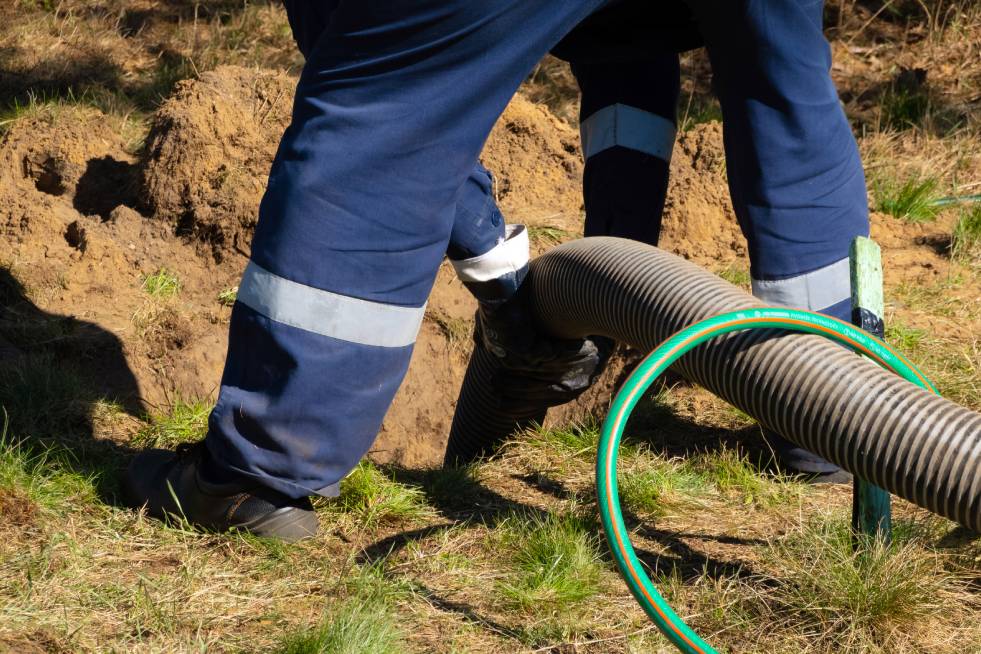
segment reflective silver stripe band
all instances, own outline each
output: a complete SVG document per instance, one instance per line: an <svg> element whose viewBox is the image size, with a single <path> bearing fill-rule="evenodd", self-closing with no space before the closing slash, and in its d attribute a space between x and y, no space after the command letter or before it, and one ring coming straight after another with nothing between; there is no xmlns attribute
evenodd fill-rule
<svg viewBox="0 0 981 654"><path fill-rule="evenodd" d="M596 154L617 145L645 153L669 162L671 158L677 128L671 121L661 116L624 104L614 104L597 111L581 123L580 128L583 152L586 159Z"/></svg>
<svg viewBox="0 0 981 654"><path fill-rule="evenodd" d="M495 280L507 274L516 272L528 264L529 260L529 239L527 231L523 225L507 225L505 235L505 239L487 252L478 256L461 260L450 260L460 280L464 282L481 282Z"/></svg>
<svg viewBox="0 0 981 654"><path fill-rule="evenodd" d="M781 280L752 280L753 294L760 299L773 305L817 311L830 307L851 297L851 288L849 258L845 258L835 263L808 273Z"/></svg>
<svg viewBox="0 0 981 654"><path fill-rule="evenodd" d="M237 296L238 301L274 321L325 336L354 343L383 347L404 347L414 343L425 313L425 307L405 307L378 303L342 295L304 285L270 273L251 261L245 271Z"/></svg>

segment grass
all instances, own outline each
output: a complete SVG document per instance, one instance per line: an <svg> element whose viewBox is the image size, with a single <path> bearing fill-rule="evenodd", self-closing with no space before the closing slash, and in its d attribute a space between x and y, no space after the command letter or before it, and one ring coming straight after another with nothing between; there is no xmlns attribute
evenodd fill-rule
<svg viewBox="0 0 981 654"><path fill-rule="evenodd" d="M913 177L900 184L894 181L880 180L874 185L874 194L876 201L876 209L881 212L886 213L904 221L916 223L934 221L941 209L933 204L938 186L938 181L934 178L929 177L925 178Z"/></svg>
<svg viewBox="0 0 981 654"><path fill-rule="evenodd" d="M143 290L152 298L160 300L174 297L180 292L181 284L176 275L162 268L156 272L145 277L142 284Z"/></svg>
<svg viewBox="0 0 981 654"><path fill-rule="evenodd" d="M550 428L538 427L531 432L528 441L531 446L538 448L555 451L563 455L576 457L585 455L594 458L598 450L600 439L600 425L594 421L575 422L565 426Z"/></svg>
<svg viewBox="0 0 981 654"><path fill-rule="evenodd" d="M407 646L402 625L393 601L397 597L385 589L384 581L377 579L377 571L369 569L360 573L353 581L355 588L354 594L325 616L319 625L286 636L274 651L278 654L361 654L370 652L374 654L403 654Z"/></svg>
<svg viewBox="0 0 981 654"><path fill-rule="evenodd" d="M220 305L228 307L232 306L237 299L238 286L222 290L217 296L217 300Z"/></svg>
<svg viewBox="0 0 981 654"><path fill-rule="evenodd" d="M592 511L597 425L588 423L526 433L502 455L475 468L398 472L363 464L344 482L340 500L317 504L325 528L318 539L290 546L239 535L203 534L165 525L115 505L102 486L126 456L92 465L92 448L143 444L167 447L200 437L206 427L207 403L185 401L137 420L100 395L87 371L101 353L89 347L83 321L25 313L25 297L43 308L48 287L25 294L0 289L2 332L27 355L17 363L0 362L0 403L10 414L0 442L0 651L465 652L673 652L655 631L611 568ZM700 390L682 386L637 410L634 435L621 452L621 488L639 552L673 607L721 652L939 654L976 651L981 638L977 584L980 556L978 538L938 519L924 521L906 502L895 502L894 546L854 555L847 538L848 492L801 487L761 470L736 449L704 454L718 442L752 438L745 418ZM149 3L147 25L127 26L133 8L111 0L97 11L78 0L21 0L8 34L0 37L0 85L15 83L45 66L9 67L13 58L36 59L54 72L67 68L78 53L116 48L126 71L13 89L0 112L0 132L29 120L70 120L69 112L100 110L132 133L133 152L139 149L148 113L178 81L223 63L299 69L281 7L272 2ZM951 232L952 271L943 282L906 281L890 290L901 317L887 320L889 336L935 379L949 398L981 409L981 348L972 330L981 217L966 211ZM929 201L943 190L976 182L976 135L966 131L940 140L929 129L944 108L921 97L894 96L871 108L888 124L882 169L895 176L874 189L905 220L933 220ZM855 48L843 48L843 75L852 56L922 58L937 100L970 102L980 89L966 62L978 31L933 0L903 0L899 25L912 36L894 48L876 20ZM577 109L569 66L551 59L535 73L539 96L574 123ZM174 331L171 298L181 295L178 277L165 270L175 283L145 293L147 330ZM717 104L686 92L679 108L681 130L718 117ZM945 61L920 45L950 39L964 58L951 60L958 85L942 88ZM540 247L563 241L573 235L546 225L529 230ZM451 342L467 343L470 328L461 321L435 322ZM746 287L746 271L733 268L721 276ZM944 332L942 319L957 320L968 336ZM223 289L216 301L233 304L234 289ZM977 3L965 0L958 11L977 13ZM854 14L864 23L867 9L853 3ZM933 24L961 23L939 35Z"/></svg>
<svg viewBox="0 0 981 654"><path fill-rule="evenodd" d="M86 428L89 420L89 392L82 377L72 367L61 364L52 353L31 354L13 365L0 367L0 403L9 418L10 433L21 439L59 439L69 437Z"/></svg>
<svg viewBox="0 0 981 654"><path fill-rule="evenodd" d="M715 121L722 121L722 110L717 100L713 97L706 98L692 95L687 98L682 98L679 102L679 115L678 128L679 132L691 131L697 125Z"/></svg>
<svg viewBox="0 0 981 654"><path fill-rule="evenodd" d="M920 126L929 115L931 108L930 96L922 89L911 90L891 88L882 95L880 106L880 120L883 128L900 130L914 128Z"/></svg>
<svg viewBox="0 0 981 654"><path fill-rule="evenodd" d="M886 326L886 341L906 352L910 352L916 350L922 343L927 334L925 330L910 327L898 322L894 322Z"/></svg>
<svg viewBox="0 0 981 654"><path fill-rule="evenodd" d="M629 511L639 514L663 516L673 511L683 510L694 511L698 510L699 498L705 496L712 488L710 481L686 462L646 456L630 463L619 475L618 480L621 504Z"/></svg>
<svg viewBox="0 0 981 654"><path fill-rule="evenodd" d="M895 320L888 320L886 332L887 340L905 353L936 385L942 396L974 410L981 410L981 342L976 339L967 343L955 341L923 329L912 327Z"/></svg>
<svg viewBox="0 0 981 654"><path fill-rule="evenodd" d="M42 516L38 515L41 510L57 515L62 515L73 506L93 504L97 501L96 481L93 476L75 472L67 465L64 453L54 448L39 448L17 440L9 430L9 417L5 414L0 417L4 420L0 434L0 522L26 527L34 526Z"/></svg>
<svg viewBox="0 0 981 654"><path fill-rule="evenodd" d="M981 204L974 206L970 209L963 211L952 233L950 250L952 259L971 262L978 262L981 258Z"/></svg>
<svg viewBox="0 0 981 654"><path fill-rule="evenodd" d="M368 529L384 524L407 522L428 518L434 514L432 508L427 504L422 490L395 481L370 462L362 461L341 483L340 496L337 501L336 508L353 518L360 527Z"/></svg>
<svg viewBox="0 0 981 654"><path fill-rule="evenodd" d="M694 469L708 481L721 493L734 499L744 505L756 505L767 507L794 501L800 497L803 490L800 484L786 477L776 474L758 472L756 467L751 464L747 455L736 450L724 447L718 450L700 455L692 462Z"/></svg>
<svg viewBox="0 0 981 654"><path fill-rule="evenodd" d="M145 277L142 286L143 290L154 299L164 299L173 297L177 295L181 288L180 282L176 275L162 268L156 272Z"/></svg>
<svg viewBox="0 0 981 654"><path fill-rule="evenodd" d="M433 308L426 312L426 319L437 327L449 344L454 348L461 349L473 339L474 323L472 319L457 318L452 316L440 309Z"/></svg>
<svg viewBox="0 0 981 654"><path fill-rule="evenodd" d="M426 495L441 506L464 508L471 508L479 497L481 488L480 483L480 469L476 463L464 466L456 467L441 467L428 470L424 473L422 484Z"/></svg>
<svg viewBox="0 0 981 654"><path fill-rule="evenodd" d="M529 225L527 228L530 240L535 243L542 244L548 246L553 246L575 238L575 234L563 229L547 225Z"/></svg>
<svg viewBox="0 0 981 654"><path fill-rule="evenodd" d="M902 640L908 633L927 629L931 621L942 620L949 604L941 600L949 593L948 601L958 597L964 610L979 608L977 598L972 598L963 584L944 568L942 557L925 550L914 540L890 546L878 541L859 551L854 551L848 520L827 516L813 519L800 529L766 547L764 555L780 570L780 577L770 598L775 608L810 632L813 638L844 649L863 642L886 643L893 639Z"/></svg>
<svg viewBox="0 0 981 654"><path fill-rule="evenodd" d="M209 417L213 407L212 403L200 400L188 402L179 399L165 412L152 412L148 415L145 426L138 432L133 441L134 446L141 448L160 448L171 449L178 444L199 441L203 439L207 431Z"/></svg>
<svg viewBox="0 0 981 654"><path fill-rule="evenodd" d="M752 280L748 269L734 265L730 265L716 273L718 276L732 284L747 290L750 289Z"/></svg>
<svg viewBox="0 0 981 654"><path fill-rule="evenodd" d="M501 537L504 546L509 549L513 572L500 583L499 590L503 599L514 608L542 613L566 610L598 593L600 589L600 544L595 523L570 512L562 515L531 516L513 515L506 522Z"/></svg>

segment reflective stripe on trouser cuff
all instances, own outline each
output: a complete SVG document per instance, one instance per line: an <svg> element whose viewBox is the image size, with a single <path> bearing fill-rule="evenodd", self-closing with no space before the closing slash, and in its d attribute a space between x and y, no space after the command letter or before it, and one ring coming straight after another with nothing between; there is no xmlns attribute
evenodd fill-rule
<svg viewBox="0 0 981 654"><path fill-rule="evenodd" d="M478 256L461 260L452 260L451 262L461 282L485 282L494 280L509 274L515 274L529 264L529 240L527 231L523 225L507 225L504 240L487 252Z"/></svg>
<svg viewBox="0 0 981 654"><path fill-rule="evenodd" d="M318 334L353 343L383 347L405 347L414 343L425 313L425 307L406 307L373 302L318 289L283 278L267 271L250 260L236 296L238 301L274 321Z"/></svg>
<svg viewBox="0 0 981 654"><path fill-rule="evenodd" d="M668 162L670 161L676 134L676 128L673 122L659 115L627 105L618 103L600 109L581 122L580 129L583 152L586 159L611 147L620 146L645 153Z"/></svg>
<svg viewBox="0 0 981 654"><path fill-rule="evenodd" d="M779 280L752 280L753 295L769 304L817 311L822 310L847 300L851 295L850 266L848 257L828 266L801 275Z"/></svg>

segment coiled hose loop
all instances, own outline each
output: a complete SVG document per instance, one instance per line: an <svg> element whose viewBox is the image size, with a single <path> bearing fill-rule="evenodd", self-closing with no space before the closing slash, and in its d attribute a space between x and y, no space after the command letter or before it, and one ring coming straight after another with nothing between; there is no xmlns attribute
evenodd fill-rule
<svg viewBox="0 0 981 654"><path fill-rule="evenodd" d="M626 423L632 410L654 381L673 363L690 350L713 338L733 332L754 329L780 329L808 333L827 337L865 355L914 384L935 393L936 389L918 369L890 346L845 322L810 312L784 309L762 308L727 313L701 321L677 333L657 348L633 371L617 394L603 426L596 466L598 502L604 531L618 567L634 596L664 635L685 654L714 654L715 650L690 629L668 605L648 577L631 544L620 506L616 470L619 447Z"/></svg>

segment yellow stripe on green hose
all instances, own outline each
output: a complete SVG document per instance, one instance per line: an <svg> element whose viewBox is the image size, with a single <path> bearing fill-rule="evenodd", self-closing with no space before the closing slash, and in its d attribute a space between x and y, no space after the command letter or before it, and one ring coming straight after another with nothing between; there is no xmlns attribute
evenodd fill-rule
<svg viewBox="0 0 981 654"><path fill-rule="evenodd" d="M634 596L662 633L684 653L715 654L715 650L689 628L668 605L649 579L630 542L620 507L616 474L618 449L628 417L638 401L656 378L685 353L709 339L732 332L753 329L776 329L814 334L829 338L869 357L882 366L923 388L939 394L931 382L911 363L886 343L847 323L824 315L792 309L760 308L726 313L704 320L677 333L652 352L628 378L614 400L611 410L604 423L597 461L597 484L600 511L604 530L618 567Z"/></svg>

